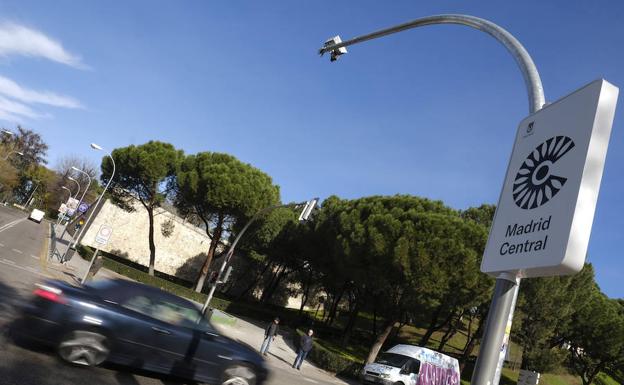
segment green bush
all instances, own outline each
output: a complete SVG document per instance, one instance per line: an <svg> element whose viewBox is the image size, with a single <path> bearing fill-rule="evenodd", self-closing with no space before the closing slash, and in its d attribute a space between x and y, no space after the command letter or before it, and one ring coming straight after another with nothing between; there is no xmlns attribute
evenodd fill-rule
<svg viewBox="0 0 624 385"><path fill-rule="evenodd" d="M205 302L207 296L202 293L198 293L191 289L157 276L151 276L147 273L112 259L107 256L103 256L104 263L102 267L141 283L160 288L160 289L185 298L201 303ZM94 250L81 244L77 249L78 254L83 258L90 261L93 255ZM224 311L229 307L230 302L219 298L213 298L211 302L211 306L217 309Z"/></svg>
<svg viewBox="0 0 624 385"><path fill-rule="evenodd" d="M349 359L344 356L327 349L317 342L313 342L313 348L307 357L315 364L322 369L332 372L338 375L354 378L358 378L363 367L363 363ZM297 329L296 331L294 344L298 346L300 338L306 333L304 331Z"/></svg>

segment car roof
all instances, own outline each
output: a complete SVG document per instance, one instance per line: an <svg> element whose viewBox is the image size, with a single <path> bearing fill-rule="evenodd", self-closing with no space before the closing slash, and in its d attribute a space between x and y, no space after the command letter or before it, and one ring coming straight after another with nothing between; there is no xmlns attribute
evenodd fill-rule
<svg viewBox="0 0 624 385"><path fill-rule="evenodd" d="M412 345L400 344L388 349L387 353L393 353L411 357L419 360L422 362L427 362L440 367L451 368L459 372L459 365L457 359L427 348Z"/></svg>
<svg viewBox="0 0 624 385"><path fill-rule="evenodd" d="M156 287L133 281L122 279L112 279L105 282L110 284L103 287L103 291L113 291L117 301L122 301L137 295L138 294L143 294L151 298L159 298L178 305L195 309L197 309L197 305L192 302Z"/></svg>

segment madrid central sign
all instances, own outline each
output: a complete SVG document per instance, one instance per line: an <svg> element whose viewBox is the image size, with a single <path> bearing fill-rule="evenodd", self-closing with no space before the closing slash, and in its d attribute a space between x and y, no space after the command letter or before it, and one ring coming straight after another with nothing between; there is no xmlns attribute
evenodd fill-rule
<svg viewBox="0 0 624 385"><path fill-rule="evenodd" d="M520 123L500 198L484 254L481 271L497 276L500 272L517 272L520 277L532 277L571 274L580 270L584 264L618 95L618 88L603 80L597 80L532 114Z"/></svg>

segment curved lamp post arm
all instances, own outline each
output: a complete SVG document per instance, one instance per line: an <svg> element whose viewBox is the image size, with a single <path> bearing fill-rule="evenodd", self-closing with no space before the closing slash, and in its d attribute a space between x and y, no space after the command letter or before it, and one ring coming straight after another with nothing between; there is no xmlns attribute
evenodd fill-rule
<svg viewBox="0 0 624 385"><path fill-rule="evenodd" d="M417 27L436 24L456 24L468 26L487 33L504 45L514 58L522 73L528 94L529 106L529 112L533 113L541 109L545 103L544 91L538 71L532 59L520 42L507 31L493 22L469 15L453 14L442 14L422 18L364 35L342 42L339 37L328 40L318 52L322 55L330 51L332 61L347 51L344 47ZM504 337L507 333L507 325L511 323L518 294L520 279L515 271L501 273L497 278L492 301L489 312L485 330L471 382L474 385L497 385L500 378L500 372L504 355Z"/></svg>
<svg viewBox="0 0 624 385"><path fill-rule="evenodd" d="M494 23L484 19L469 15L453 14L442 14L421 18L354 38L337 44L328 44L320 49L319 53L322 55L328 52L335 52L340 48L345 47L391 34L418 27L439 24L456 24L468 26L484 32L490 35L503 44L512 55L521 70L528 93L529 105L529 109L531 113L535 112L541 109L545 103L544 91L540 77L536 67L532 59L526 50L515 37L503 28Z"/></svg>
<svg viewBox="0 0 624 385"><path fill-rule="evenodd" d="M81 190L81 187L79 182L74 178L70 176L69 175L68 179L76 183L78 188L76 194L73 196L75 200L76 196L77 197Z"/></svg>
<svg viewBox="0 0 624 385"><path fill-rule="evenodd" d="M243 235L251 225L253 223L261 216L271 211L279 208L303 206L309 204L309 202L302 202L298 203L293 203L269 206L262 209L252 216L252 217L245 225L237 235L235 239L230 246L218 273L216 281L212 285L211 289L205 302L202 308L202 314L205 314L207 309L216 289L217 283L225 270L228 263L232 257L236 246ZM315 205L319 198L314 198Z"/></svg>
<svg viewBox="0 0 624 385"><path fill-rule="evenodd" d="M84 198L90 187L92 180L91 176L86 172L82 170L75 167L72 167L73 170L78 172L81 173L87 177L88 181L87 186L83 192L79 201L79 204L83 202Z"/></svg>
<svg viewBox="0 0 624 385"><path fill-rule="evenodd" d="M21 156L25 155L21 152L19 151L10 151L4 158L5 161L7 161L12 154L16 154Z"/></svg>
<svg viewBox="0 0 624 385"><path fill-rule="evenodd" d="M116 167L114 159L110 153L107 153L107 155L111 160L113 167L111 175L104 189L98 198L93 207L93 209L81 229L78 235L75 239L72 246L75 248L83 233L88 226L90 221L94 214L100 202L105 194L111 183L114 177L116 171ZM100 146L94 147L92 144L92 148L99 150L101 150Z"/></svg>

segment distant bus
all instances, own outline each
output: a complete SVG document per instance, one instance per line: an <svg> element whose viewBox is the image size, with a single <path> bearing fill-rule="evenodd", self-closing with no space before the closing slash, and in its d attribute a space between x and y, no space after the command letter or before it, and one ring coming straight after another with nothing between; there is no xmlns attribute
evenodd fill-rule
<svg viewBox="0 0 624 385"><path fill-rule="evenodd" d="M411 345L397 345L387 351L379 354L375 362L367 365L363 369L361 374L362 382L367 385L371 384L394 385L398 384L407 385L460 385L460 378L459 363L456 359L430 349Z"/></svg>

